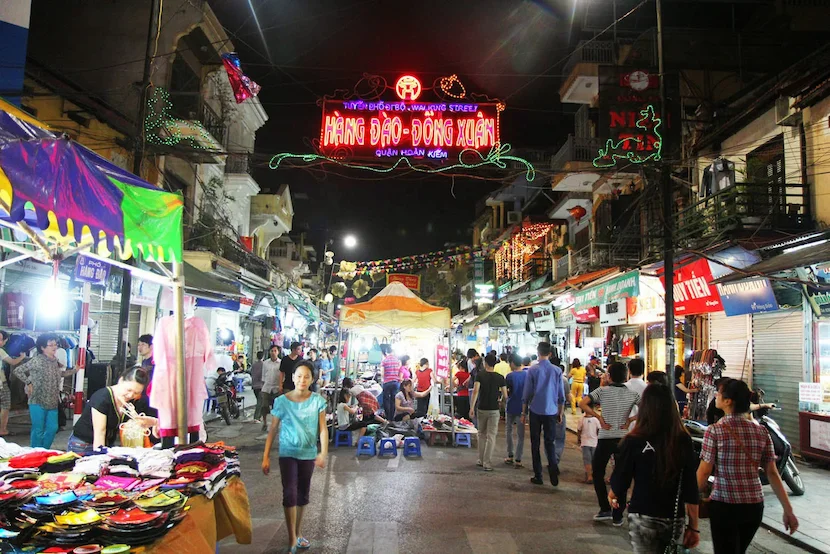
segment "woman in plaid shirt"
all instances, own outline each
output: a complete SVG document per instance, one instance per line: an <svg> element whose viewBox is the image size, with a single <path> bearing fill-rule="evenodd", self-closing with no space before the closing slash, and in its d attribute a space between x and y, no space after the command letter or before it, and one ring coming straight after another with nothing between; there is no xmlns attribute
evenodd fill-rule
<svg viewBox="0 0 830 554"><path fill-rule="evenodd" d="M746 552L762 520L764 504L762 487L758 473L758 467L764 468L769 481L783 508L783 524L792 534L798 529L798 523L776 467L776 461L772 441L767 431L748 417L750 406L750 390L745 382L734 379L725 379L719 385L716 397L716 406L726 414L717 424L709 426L705 434L697 476L699 490L706 490L710 475L714 474L714 484L709 499L712 537L715 554Z"/></svg>

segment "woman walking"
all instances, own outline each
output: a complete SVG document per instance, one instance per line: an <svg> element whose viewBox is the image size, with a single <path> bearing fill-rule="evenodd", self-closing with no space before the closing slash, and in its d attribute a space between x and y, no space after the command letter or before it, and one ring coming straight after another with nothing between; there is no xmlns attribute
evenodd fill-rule
<svg viewBox="0 0 830 554"><path fill-rule="evenodd" d="M608 496L613 508L618 508L633 480L634 486L629 507L629 532L634 553L650 553L663 552L674 542L693 549L699 542L698 511L698 489L695 475L696 461L692 440L682 424L670 389L665 385L653 384L645 388L639 404L638 418L633 430L622 440L611 479L611 491Z"/></svg>
<svg viewBox="0 0 830 554"><path fill-rule="evenodd" d="M45 334L38 337L36 343L38 354L33 358L15 368L14 373L26 386L31 422L30 447L50 448L58 429L58 412L63 378L77 373L81 366L68 370L57 360L58 336L50 334Z"/></svg>
<svg viewBox="0 0 830 554"><path fill-rule="evenodd" d="M584 390L584 383L586 376L586 368L582 367L581 361L577 357L572 361L572 366L567 379L572 379L571 386L571 403L572 415L576 415L576 405L582 399Z"/></svg>
<svg viewBox="0 0 830 554"><path fill-rule="evenodd" d="M288 535L289 552L310 548L310 542L300 534L304 510L309 501L310 484L314 466L325 468L329 441L325 417L326 402L323 397L309 391L315 375L311 362L303 360L295 367L292 377L295 388L275 400L272 412L273 420L266 442L261 469L266 476L270 473L270 452L279 426L279 462L283 491L283 506ZM321 452L317 452L318 437L321 445Z"/></svg>
<svg viewBox="0 0 830 554"><path fill-rule="evenodd" d="M776 459L771 438L765 429L748 418L751 393L745 382L735 379L723 379L720 383L716 395L716 406L726 414L717 424L709 426L704 435L700 464L697 473L698 485L702 491L707 485L709 477L714 473L714 483L709 500L709 508L714 554L745 553L763 519L764 497L758 471L759 466L765 470L767 478L783 508L783 525L792 534L797 530L799 523L794 513L776 466Z"/></svg>
<svg viewBox="0 0 830 554"><path fill-rule="evenodd" d="M495 446L500 416L499 407L499 397L507 399L507 389L504 377L495 372L495 366L498 360L494 352L489 352L485 358L485 370L477 374L471 401L470 418L477 416L479 458L477 465L483 467L484 471L493 471L492 462L492 454Z"/></svg>

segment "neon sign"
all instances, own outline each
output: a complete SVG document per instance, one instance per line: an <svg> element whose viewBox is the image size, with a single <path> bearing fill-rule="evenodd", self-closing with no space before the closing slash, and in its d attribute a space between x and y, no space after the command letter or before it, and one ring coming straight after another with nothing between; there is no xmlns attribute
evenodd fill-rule
<svg viewBox="0 0 830 554"><path fill-rule="evenodd" d="M395 87L396 93L401 100L408 100L415 101L420 96L422 87L420 82L416 77L409 75L404 75L397 80Z"/></svg>
<svg viewBox="0 0 830 554"><path fill-rule="evenodd" d="M635 122L635 127L643 132L639 133L620 133L619 140L607 139L605 146L599 149L597 155L592 162L594 166L600 168L615 167L620 160L633 164L640 164L652 161L660 161L662 157L662 136L658 130L662 124L662 120L655 115L655 111L653 105L649 105L639 112L640 117ZM617 117L626 118L625 114Z"/></svg>
<svg viewBox="0 0 830 554"><path fill-rule="evenodd" d="M418 102L404 100L396 102L354 100L325 100L323 104L323 117L320 139L320 149L324 155L337 156L338 149L345 148L354 158L390 158L405 157L442 160L450 158L467 149L485 152L498 147L500 142L499 129L499 116L504 106L498 103ZM414 97L421 93L415 88L409 88L401 95Z"/></svg>

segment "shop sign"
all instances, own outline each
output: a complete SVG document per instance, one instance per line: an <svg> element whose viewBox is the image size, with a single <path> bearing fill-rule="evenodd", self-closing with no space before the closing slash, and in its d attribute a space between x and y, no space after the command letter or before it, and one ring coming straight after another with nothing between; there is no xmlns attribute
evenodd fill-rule
<svg viewBox="0 0 830 554"><path fill-rule="evenodd" d="M484 259L480 257L475 257L473 264L474 276L474 281L479 284L485 280L485 272Z"/></svg>
<svg viewBox="0 0 830 554"><path fill-rule="evenodd" d="M770 281L766 278L751 278L729 283L716 285L726 316L732 316L766 312L778 310L779 306L774 294Z"/></svg>
<svg viewBox="0 0 830 554"><path fill-rule="evenodd" d="M567 327L569 323L574 323L575 319L573 311L569 308L565 308L556 311L554 315L555 324L557 328Z"/></svg>
<svg viewBox="0 0 830 554"><path fill-rule="evenodd" d="M196 307L205 308L215 308L222 309L234 312L238 312L240 307L240 303L238 299L232 299L212 300L196 297Z"/></svg>
<svg viewBox="0 0 830 554"><path fill-rule="evenodd" d="M411 290L420 291L420 275L395 273L391 273L387 275L387 285L393 282L401 282L406 287Z"/></svg>
<svg viewBox="0 0 830 554"><path fill-rule="evenodd" d="M147 281L140 279L133 279L131 285L131 304L135 305L155 307L157 303L161 286L160 284Z"/></svg>
<svg viewBox="0 0 830 554"><path fill-rule="evenodd" d="M799 402L812 403L823 403L822 387L822 383L811 383L801 382L799 385Z"/></svg>
<svg viewBox="0 0 830 554"><path fill-rule="evenodd" d="M449 350L448 346L441 344L437 345L436 358L436 376L440 379L445 379L449 378L450 370L449 372L450 366Z"/></svg>
<svg viewBox="0 0 830 554"><path fill-rule="evenodd" d="M597 306L619 300L639 295L639 271L635 270L618 276L603 283L574 293L574 308L578 311L588 307Z"/></svg>
<svg viewBox="0 0 830 554"><path fill-rule="evenodd" d="M579 309L572 308L574 318L577 323L590 323L599 320L599 308L596 306Z"/></svg>
<svg viewBox="0 0 830 554"><path fill-rule="evenodd" d="M537 331L541 331L552 330L555 326L554 310L551 304L544 304L540 306L534 306L532 309L534 325Z"/></svg>
<svg viewBox="0 0 830 554"><path fill-rule="evenodd" d="M507 281L501 285L497 288L496 297L497 299L501 299L508 295L511 290L512 285L512 281Z"/></svg>
<svg viewBox="0 0 830 554"><path fill-rule="evenodd" d="M494 292L492 284L486 284L477 283L475 286L475 304L492 304L494 300Z"/></svg>
<svg viewBox="0 0 830 554"><path fill-rule="evenodd" d="M624 324L627 322L627 310L625 301L617 301L605 304L600 306L600 326L612 326Z"/></svg>
<svg viewBox="0 0 830 554"><path fill-rule="evenodd" d="M704 259L699 259L694 262L684 265L674 272L674 289L675 315L692 315L722 311L723 307L716 288L709 284L713 279L708 260ZM661 283L665 286L665 276L660 276Z"/></svg>
<svg viewBox="0 0 830 554"><path fill-rule="evenodd" d="M659 322L665 320L665 305L664 298L660 295L655 293L654 287L649 287L645 289L650 292L634 298L628 298L626 301L627 319L629 324L639 324ZM654 284L659 286L659 281Z"/></svg>
<svg viewBox="0 0 830 554"><path fill-rule="evenodd" d="M110 269L110 264L99 260L87 257L79 254L76 259L75 272L75 280L97 285L104 285L109 275Z"/></svg>
<svg viewBox="0 0 830 554"><path fill-rule="evenodd" d="M823 289L816 286L805 285L805 289L808 300L813 306L815 311L822 317L830 316L830 291L827 287L830 283L830 266L824 265L812 266L812 274L807 273L807 280L814 280L818 285L822 285Z"/></svg>

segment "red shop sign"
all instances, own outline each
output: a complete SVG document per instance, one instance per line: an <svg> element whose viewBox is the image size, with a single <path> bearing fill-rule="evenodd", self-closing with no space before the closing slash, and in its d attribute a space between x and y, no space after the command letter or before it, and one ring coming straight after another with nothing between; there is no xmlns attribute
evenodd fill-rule
<svg viewBox="0 0 830 554"><path fill-rule="evenodd" d="M700 259L692 263L684 265L674 273L674 288L675 315L692 315L722 311L723 307L715 286L709 284L713 279L709 264L706 259ZM661 276L661 282L665 285L665 278Z"/></svg>
<svg viewBox="0 0 830 554"><path fill-rule="evenodd" d="M599 307L597 306L576 310L572 308L571 310L574 315L576 323L588 323L600 320L599 319Z"/></svg>

